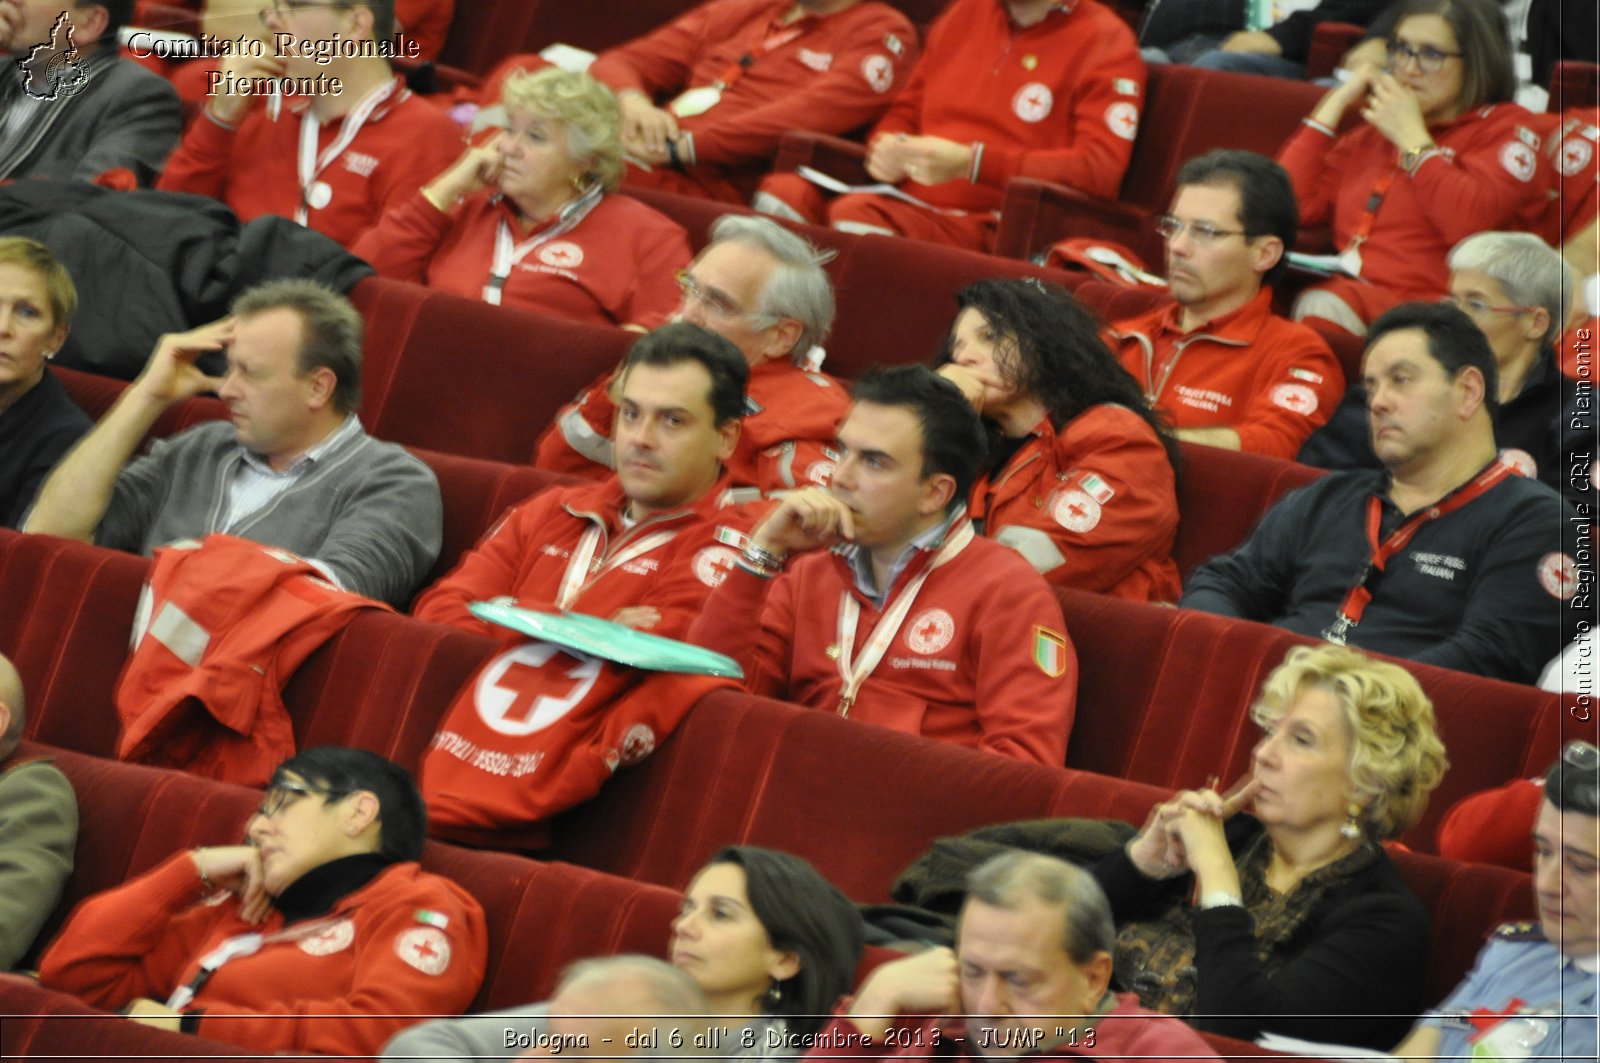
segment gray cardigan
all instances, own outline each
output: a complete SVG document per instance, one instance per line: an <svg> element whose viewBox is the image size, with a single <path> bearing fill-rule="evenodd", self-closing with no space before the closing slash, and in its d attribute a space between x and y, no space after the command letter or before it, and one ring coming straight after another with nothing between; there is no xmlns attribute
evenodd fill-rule
<svg viewBox="0 0 1600 1063"><path fill-rule="evenodd" d="M425 464L401 448L358 431L324 455L301 478L257 512L227 531L240 537L289 550L328 566L345 588L405 608L436 560L442 541L442 503L435 475ZM229 422L209 422L155 443L148 455L132 462L118 474L112 497L94 537L100 545L146 554L169 542L224 530L228 482L245 455Z"/></svg>

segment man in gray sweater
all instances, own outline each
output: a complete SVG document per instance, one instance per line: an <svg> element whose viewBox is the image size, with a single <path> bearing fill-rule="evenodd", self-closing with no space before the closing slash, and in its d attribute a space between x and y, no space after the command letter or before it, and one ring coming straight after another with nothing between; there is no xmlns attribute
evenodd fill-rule
<svg viewBox="0 0 1600 1063"><path fill-rule="evenodd" d="M433 472L400 447L368 437L355 414L360 402L362 319L346 299L311 281L280 279L242 294L229 318L184 333L162 336L145 369L99 423L55 468L41 490L24 530L60 535L144 554L175 540L222 532L300 553L342 588L404 607L437 558L442 536L442 502ZM161 413L177 402L213 390L228 405L232 422L207 422L155 443L148 455L127 463ZM220 379L206 375L196 364L201 354L226 348L228 368Z"/></svg>

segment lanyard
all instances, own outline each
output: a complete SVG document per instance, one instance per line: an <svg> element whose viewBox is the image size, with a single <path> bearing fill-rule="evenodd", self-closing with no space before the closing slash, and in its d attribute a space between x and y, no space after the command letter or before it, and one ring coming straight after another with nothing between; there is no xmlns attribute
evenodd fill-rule
<svg viewBox="0 0 1600 1063"><path fill-rule="evenodd" d="M1413 514L1380 543L1379 537L1382 515L1382 500L1378 495L1369 496L1366 523L1366 536L1372 552L1356 583L1347 594L1332 625L1321 634L1329 641L1344 645L1349 629L1358 625L1373 596L1375 575L1384 571L1389 560L1408 545L1422 525L1455 511L1480 497L1501 480L1513 473L1511 467L1496 459L1471 481L1446 498Z"/></svg>
<svg viewBox="0 0 1600 1063"><path fill-rule="evenodd" d="M339 133L332 144L319 155L317 148L320 135L321 120L309 109L302 115L298 162L298 178L302 194L294 219L302 225L307 224L310 209L325 209L332 200L332 188L318 179L319 175L348 148L372 113L396 91L399 82L391 80L375 89L344 117Z"/></svg>
<svg viewBox="0 0 1600 1063"><path fill-rule="evenodd" d="M1359 277L1362 269L1361 246L1370 236L1377 212L1395 178L1401 170L1397 167L1382 176L1370 192L1349 244L1339 256L1340 264L1352 275Z"/></svg>
<svg viewBox="0 0 1600 1063"><path fill-rule="evenodd" d="M954 557L972 541L975 534L971 523L967 522L953 532L931 561L905 588L880 618L863 647L863 657L853 663L855 638L861 607L848 586L842 591L837 623L838 670L843 682L838 711L839 715L847 717L862 684L874 671L896 636L923 585L934 570Z"/></svg>
<svg viewBox="0 0 1600 1063"><path fill-rule="evenodd" d="M788 26L770 25L761 32L765 35L759 45L751 44L737 60L727 66L714 83L717 88L725 90L735 84L758 59L804 35L813 28L805 24L811 19L803 18Z"/></svg>
<svg viewBox="0 0 1600 1063"><path fill-rule="evenodd" d="M515 242L509 223L503 217L498 224L491 272L482 294L484 301L492 305L500 305L504 288L512 269L537 247L569 232L579 224L600 200L602 193L600 186L594 185L561 211L558 222L519 244Z"/></svg>
<svg viewBox="0 0 1600 1063"><path fill-rule="evenodd" d="M175 990L167 1000L166 1006L176 1011L181 1010L190 1003L218 969L235 959L254 955L267 945L281 942L302 940L322 932L344 920L342 916L303 924L268 935L252 932L236 935L225 940L200 959L198 971L189 982Z"/></svg>
<svg viewBox="0 0 1600 1063"><path fill-rule="evenodd" d="M663 529L642 537L603 561L596 556L603 533L602 528L597 524L591 526L585 531L571 557L560 584L557 601L559 607L564 610L570 609L580 595L594 579L669 542L678 533L676 528Z"/></svg>

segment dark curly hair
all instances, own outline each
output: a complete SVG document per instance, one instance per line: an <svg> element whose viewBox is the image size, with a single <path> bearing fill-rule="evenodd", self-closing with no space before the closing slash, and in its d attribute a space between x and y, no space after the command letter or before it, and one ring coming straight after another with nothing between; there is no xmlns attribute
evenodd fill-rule
<svg viewBox="0 0 1600 1063"><path fill-rule="evenodd" d="M1046 409L1053 426L1060 429L1090 407L1108 402L1126 407L1151 426L1163 444L1176 479L1181 461L1175 436L1161 417L1150 405L1133 377L1116 361L1101 339L1099 321L1062 287L1031 279L983 279L964 288L956 296L958 313L971 308L981 314L995 332L997 368L1007 383L1038 400ZM940 366L952 361L953 329L935 363ZM986 421L992 436L998 433L997 427Z"/></svg>

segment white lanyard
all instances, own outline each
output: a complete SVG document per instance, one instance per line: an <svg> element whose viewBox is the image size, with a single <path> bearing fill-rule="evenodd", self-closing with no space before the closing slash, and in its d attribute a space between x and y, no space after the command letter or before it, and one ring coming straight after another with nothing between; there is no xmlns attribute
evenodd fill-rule
<svg viewBox="0 0 1600 1063"><path fill-rule="evenodd" d="M933 559L904 589L882 616L865 643L861 660L852 663L860 607L849 587L842 590L837 624L838 670L843 681L838 713L847 717L862 684L872 674L896 636L923 585L934 570L955 556L971 542L975 533L969 521L952 533Z"/></svg>
<svg viewBox="0 0 1600 1063"><path fill-rule="evenodd" d="M302 225L308 224L309 209L325 209L333 199L331 186L319 180L319 175L348 148L374 110L396 91L399 82L391 80L375 89L345 116L339 134L331 145L319 156L317 150L321 123L312 110L307 108L301 119L298 170L299 184L302 192L300 204L296 207L295 220Z"/></svg>
<svg viewBox="0 0 1600 1063"><path fill-rule="evenodd" d="M313 936L342 921L343 917L335 917L304 924L269 935L253 932L236 935L225 940L199 960L198 972L188 983L177 988L166 1001L166 1006L176 1011L186 1007L215 972L232 960L253 955L266 945L286 941L296 941Z"/></svg>
<svg viewBox="0 0 1600 1063"><path fill-rule="evenodd" d="M599 186L593 186L563 210L559 222L519 244L515 242L510 224L503 218L498 222L491 273L483 290L483 300L492 305L501 305L503 290L513 268L537 247L569 232L579 224L599 201L602 191Z"/></svg>
<svg viewBox="0 0 1600 1063"><path fill-rule="evenodd" d="M643 537L602 562L595 557L603 532L599 525L593 525L585 531L571 557L560 584L557 603L562 610L570 609L578 597L593 579L653 550L670 541L678 533L676 528L664 529Z"/></svg>

